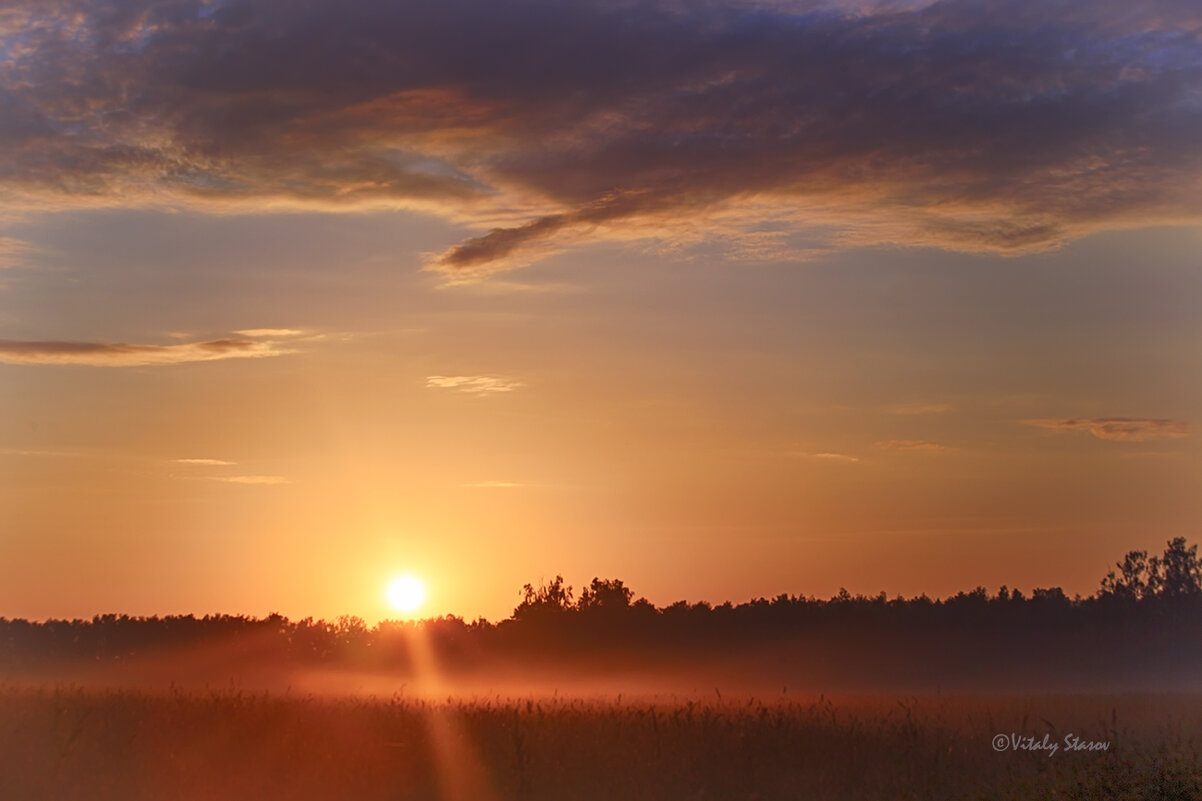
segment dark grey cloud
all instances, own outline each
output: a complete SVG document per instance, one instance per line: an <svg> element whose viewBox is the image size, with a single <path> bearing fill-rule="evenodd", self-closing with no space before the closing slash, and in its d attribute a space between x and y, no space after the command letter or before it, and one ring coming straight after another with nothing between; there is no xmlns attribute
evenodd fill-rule
<svg viewBox="0 0 1202 801"><path fill-rule="evenodd" d="M1193 0L1059 0L948 0L931 4L754 3L520 0L360 0L225 0L185 2L26 0L0 11L0 188L22 204L250 203L333 208L421 206L492 229L440 254L434 266L455 271L489 271L592 236L673 235L674 225L712 213L737 232L740 209L772 209L795 225L833 228L843 243L884 242L1002 251L1045 248L1099 228L1198 220L1202 207L1202 14Z"/></svg>
<svg viewBox="0 0 1202 801"><path fill-rule="evenodd" d="M170 345L52 341L24 341L0 340L0 363L30 365L135 366L164 365L235 358L256 358L280 355L289 351L279 349L273 343L232 338Z"/></svg>

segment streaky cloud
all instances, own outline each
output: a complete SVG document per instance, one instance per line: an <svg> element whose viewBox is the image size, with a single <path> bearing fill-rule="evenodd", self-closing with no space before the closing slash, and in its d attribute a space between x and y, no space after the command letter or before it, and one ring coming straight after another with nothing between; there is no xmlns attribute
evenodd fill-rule
<svg viewBox="0 0 1202 801"><path fill-rule="evenodd" d="M1187 421L1163 418L1106 417L1083 419L1031 419L1021 421L1026 424L1054 431L1085 432L1098 439L1131 442L1142 442L1147 440L1181 438L1189 435L1190 427Z"/></svg>
<svg viewBox="0 0 1202 801"><path fill-rule="evenodd" d="M0 269L9 269L27 266L29 256L34 250L33 246L29 243L13 237L0 236Z"/></svg>
<svg viewBox="0 0 1202 801"><path fill-rule="evenodd" d="M883 450L902 451L918 451L935 452L947 450L947 447L939 443L923 440L889 440L875 443L877 447Z"/></svg>
<svg viewBox="0 0 1202 801"><path fill-rule="evenodd" d="M802 453L798 454L800 457L819 461L843 463L852 464L862 462L859 457L847 454L832 452L820 452L818 453Z"/></svg>
<svg viewBox="0 0 1202 801"><path fill-rule="evenodd" d="M245 485L272 486L293 483L285 477L270 475L239 475L241 476L208 477L208 480L229 483Z"/></svg>
<svg viewBox="0 0 1202 801"><path fill-rule="evenodd" d="M488 376L427 376L426 388L453 390L470 394L484 395L511 392L523 386L522 382L510 379Z"/></svg>
<svg viewBox="0 0 1202 801"><path fill-rule="evenodd" d="M672 240L686 223L698 223L725 244L747 236L749 254L789 253L753 228L765 204L794 232L830 231L824 248L884 244L1009 253L1044 250L1098 230L1202 220L1202 14L1193 0L1062 0L944 0L940 2L670 2L666 0L446 0L436 3L245 0L120 0L94 5L73 0L13 0L0 24L0 195L19 210L93 206L185 205L216 210L280 208L420 208L481 231L429 259L428 269L486 276L598 238Z"/></svg>
<svg viewBox="0 0 1202 801"><path fill-rule="evenodd" d="M28 341L0 340L0 363L15 365L71 365L105 367L162 366L177 364L231 359L272 357L292 352L279 349L271 343L228 338L208 341L170 345L52 341Z"/></svg>
<svg viewBox="0 0 1202 801"><path fill-rule="evenodd" d="M238 335L254 339L263 338L287 338L305 335L306 331L295 329L271 328L257 328L255 329L245 329L232 332Z"/></svg>

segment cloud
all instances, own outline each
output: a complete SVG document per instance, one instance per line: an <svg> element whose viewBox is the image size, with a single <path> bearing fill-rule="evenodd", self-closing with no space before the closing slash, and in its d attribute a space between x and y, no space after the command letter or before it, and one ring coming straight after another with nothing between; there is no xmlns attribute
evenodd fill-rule
<svg viewBox="0 0 1202 801"><path fill-rule="evenodd" d="M159 345L49 341L24 341L0 340L0 363L20 365L78 365L111 367L154 366L239 358L258 358L282 355L291 351L281 350L268 343L239 339L220 339L208 341L170 345Z"/></svg>
<svg viewBox="0 0 1202 801"><path fill-rule="evenodd" d="M851 463L859 463L861 459L855 456L839 453L822 452L824 453L801 453L797 456L810 459L825 461Z"/></svg>
<svg viewBox="0 0 1202 801"><path fill-rule="evenodd" d="M304 334L303 330L291 329L259 328L257 329L247 329L235 331L234 333L244 337L255 338L284 338L300 336Z"/></svg>
<svg viewBox="0 0 1202 801"><path fill-rule="evenodd" d="M428 376L426 382L426 388L433 388L455 390L472 394L484 395L498 393L510 392L523 386L521 382L509 379L485 376Z"/></svg>
<svg viewBox="0 0 1202 801"><path fill-rule="evenodd" d="M491 481L486 481L471 483L467 483L461 486L471 488L515 488L525 486L521 483L502 481Z"/></svg>
<svg viewBox="0 0 1202 801"><path fill-rule="evenodd" d="M885 450L914 451L928 451L933 452L946 450L946 447L938 443L922 440L890 440L876 443L876 447Z"/></svg>
<svg viewBox="0 0 1202 801"><path fill-rule="evenodd" d="M1189 424L1185 421L1161 418L1106 417L1085 419L1033 419L1020 421L1024 424L1055 431L1084 431L1099 439L1116 441L1139 442L1156 439L1187 437L1189 433Z"/></svg>
<svg viewBox="0 0 1202 801"><path fill-rule="evenodd" d="M186 204L203 208L421 208L478 228L478 233L432 257L430 268L457 274L487 275L596 238L675 240L700 235L730 243L747 236L750 252L763 251L764 232L754 226L769 207L786 233L772 233L767 252L787 253L788 233L826 230L829 248L885 243L1004 253L1046 249L1095 230L1202 219L1202 14L1193 0L944 0L940 2L789 2L630 0L447 0L431 3L252 0L112 0L12 0L0 20L0 196L19 209Z"/></svg>
<svg viewBox="0 0 1202 801"><path fill-rule="evenodd" d="M182 458L173 460L175 462L181 464L212 466L231 466L237 464L234 462L216 459L202 458Z"/></svg>
<svg viewBox="0 0 1202 801"><path fill-rule="evenodd" d="M29 254L34 250L33 246L24 241L10 237L0 236L0 269L9 269L21 267L25 265Z"/></svg>
<svg viewBox="0 0 1202 801"><path fill-rule="evenodd" d="M243 476L213 477L209 477L209 480L246 485L279 485L292 483L286 477L267 475L245 475Z"/></svg>

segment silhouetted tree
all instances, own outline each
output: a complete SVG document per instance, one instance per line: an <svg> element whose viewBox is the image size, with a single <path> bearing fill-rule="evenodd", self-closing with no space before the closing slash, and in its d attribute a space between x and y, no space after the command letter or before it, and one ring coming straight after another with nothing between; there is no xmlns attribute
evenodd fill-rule
<svg viewBox="0 0 1202 801"><path fill-rule="evenodd" d="M563 575L557 575L553 581L542 583L536 588L530 584L523 585L523 602L514 610L513 617L516 620L566 611L572 607L573 587L564 585Z"/></svg>
<svg viewBox="0 0 1202 801"><path fill-rule="evenodd" d="M1061 587L1053 587L1049 588L1035 588L1032 593L1032 601L1039 603L1050 605L1066 605L1070 602L1068 598Z"/></svg>
<svg viewBox="0 0 1202 801"><path fill-rule="evenodd" d="M1151 569L1157 565L1150 565L1147 551L1130 551L1121 563L1116 563L1119 572L1109 571L1102 581L1099 595L1125 601L1133 601L1143 599L1151 595L1152 589L1150 585L1153 579Z"/></svg>
<svg viewBox="0 0 1202 801"><path fill-rule="evenodd" d="M603 580L595 577L587 588L582 590L576 606L581 610L624 610L630 608L633 592L619 579Z"/></svg>
<svg viewBox="0 0 1202 801"><path fill-rule="evenodd" d="M1158 595L1167 598L1180 598L1197 596L1202 593L1202 568L1199 564L1197 554L1197 545L1186 547L1186 539L1181 536L1169 541L1160 563Z"/></svg>
<svg viewBox="0 0 1202 801"><path fill-rule="evenodd" d="M1099 598L1112 598L1127 601L1146 600L1152 598L1178 599L1202 595L1202 568L1197 555L1197 545L1187 546L1185 537L1177 537L1167 542L1163 557L1149 556L1146 551L1130 551L1121 562L1116 564L1119 573L1112 570L1103 578L1099 592Z"/></svg>

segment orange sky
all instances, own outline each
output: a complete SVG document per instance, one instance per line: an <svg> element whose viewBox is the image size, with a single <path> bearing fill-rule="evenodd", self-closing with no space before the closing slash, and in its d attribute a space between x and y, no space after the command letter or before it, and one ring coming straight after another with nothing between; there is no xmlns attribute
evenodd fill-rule
<svg viewBox="0 0 1202 801"><path fill-rule="evenodd" d="M199 4L178 18L129 2L126 16L17 3L0 22L0 108L8 109L0 174L0 616L32 618L215 612L382 618L389 578L411 572L429 583L428 614L506 617L524 584L559 574L578 587L595 576L619 578L656 603L850 591L945 595L980 584L1090 591L1122 553L1196 535L1202 500L1197 421L1202 415L1202 275L1199 271L1198 25L1186 4L1162 4L1183 34L1166 38L1156 22L1102 3L1088 22L1066 10L998 24L986 4L909 4L896 14L824 4L811 15L732 2L730 18L637 2L622 11L531 3L517 16L481 15L312 5L317 18L273 16L283 55L257 44L263 3ZM370 50L373 35L414 29L425 36ZM436 56L447 37L472 44L453 64ZM621 66L602 69L615 37L629 37ZM349 52L385 59L361 74ZM573 46L537 34L548 25Z"/></svg>

